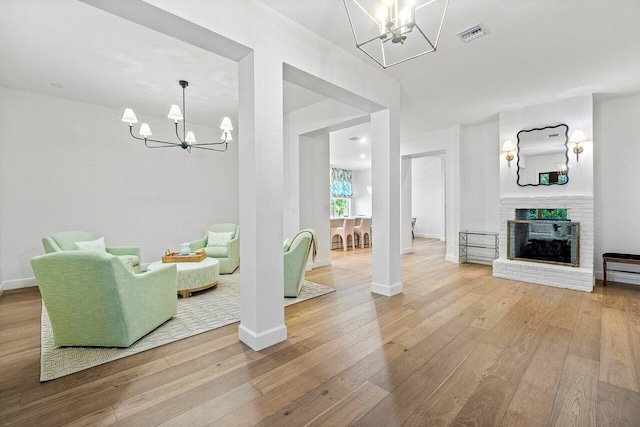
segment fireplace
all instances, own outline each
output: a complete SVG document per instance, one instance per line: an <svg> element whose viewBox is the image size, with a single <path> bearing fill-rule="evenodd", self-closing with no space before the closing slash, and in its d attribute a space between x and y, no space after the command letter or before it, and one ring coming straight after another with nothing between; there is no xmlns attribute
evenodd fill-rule
<svg viewBox="0 0 640 427"><path fill-rule="evenodd" d="M493 276L501 278L563 288L592 292L594 284L593 264L594 242L594 208L593 197L570 195L557 196L500 197L499 258L493 262ZM564 225L579 223L579 228L572 229L571 233L575 239L575 245L571 243L571 250L575 252L575 265L562 263L558 264L532 259L512 259L510 252L515 240L511 240L509 221L530 220L540 224L558 222ZM564 216L557 213L559 209L566 210ZM550 237L554 239L562 238L561 234ZM561 230L565 238L568 230ZM535 209L538 215L532 214ZM546 230L547 235L553 232Z"/></svg>
<svg viewBox="0 0 640 427"><path fill-rule="evenodd" d="M507 225L507 259L515 260L539 262L576 267L579 267L579 223L566 220L536 220L508 220Z"/></svg>

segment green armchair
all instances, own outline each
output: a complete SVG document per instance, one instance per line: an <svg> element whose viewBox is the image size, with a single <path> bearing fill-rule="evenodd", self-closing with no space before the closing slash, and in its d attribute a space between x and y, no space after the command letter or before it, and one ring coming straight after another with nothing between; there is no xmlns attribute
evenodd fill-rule
<svg viewBox="0 0 640 427"><path fill-rule="evenodd" d="M74 242L81 242L92 241L96 239L90 233L82 231L67 231L53 234L42 239L42 241L46 254L50 253L66 251L72 251L78 249ZM130 263L133 267L134 273L140 273L140 267L141 251L139 246L118 246L116 247L106 247L106 252L119 257L126 263Z"/></svg>
<svg viewBox="0 0 640 427"><path fill-rule="evenodd" d="M315 238L313 230L303 230L294 237L290 245L284 247L284 296L293 298L297 297L304 283L305 272L309 256L313 248L313 254L315 254Z"/></svg>
<svg viewBox="0 0 640 427"><path fill-rule="evenodd" d="M62 251L36 257L30 260L52 327L55 346L84 346L127 347L172 317L177 313L177 273L175 265L170 264L165 268L141 274L133 274L118 257L107 253L84 251Z"/></svg>
<svg viewBox="0 0 640 427"><path fill-rule="evenodd" d="M191 251L197 251L203 248L208 257L214 258L219 261L219 270L220 274L231 274L238 268L240 259L239 244L239 227L237 224L225 223L209 226L205 236L201 239L190 242ZM231 233L230 239L219 242L208 242L209 232L218 233Z"/></svg>

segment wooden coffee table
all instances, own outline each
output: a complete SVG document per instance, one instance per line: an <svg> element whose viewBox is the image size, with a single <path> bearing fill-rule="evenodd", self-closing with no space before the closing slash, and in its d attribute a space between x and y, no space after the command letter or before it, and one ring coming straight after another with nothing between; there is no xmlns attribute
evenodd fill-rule
<svg viewBox="0 0 640 427"><path fill-rule="evenodd" d="M187 299L193 291L194 292L217 287L219 275L219 260L211 258L206 258L199 262L187 262L165 263L159 261L151 264L146 268L150 271L166 265L176 265L178 278L178 294Z"/></svg>

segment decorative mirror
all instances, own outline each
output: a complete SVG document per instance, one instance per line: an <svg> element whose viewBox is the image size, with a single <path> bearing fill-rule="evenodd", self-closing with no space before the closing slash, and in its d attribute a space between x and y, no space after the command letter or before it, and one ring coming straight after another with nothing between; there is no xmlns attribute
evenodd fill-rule
<svg viewBox="0 0 640 427"><path fill-rule="evenodd" d="M517 181L518 186L563 185L568 182L568 150L567 146L568 136L568 126L564 124L553 126L523 130L517 133L518 144Z"/></svg>

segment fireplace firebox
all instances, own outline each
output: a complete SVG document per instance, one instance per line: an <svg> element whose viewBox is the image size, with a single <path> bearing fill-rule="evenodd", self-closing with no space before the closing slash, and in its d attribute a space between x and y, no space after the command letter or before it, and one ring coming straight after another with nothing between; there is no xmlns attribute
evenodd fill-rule
<svg viewBox="0 0 640 427"><path fill-rule="evenodd" d="M507 225L507 258L513 260L539 262L577 267L579 266L579 223L566 220L547 220L535 219L531 220L521 219L519 220L508 220Z"/></svg>

